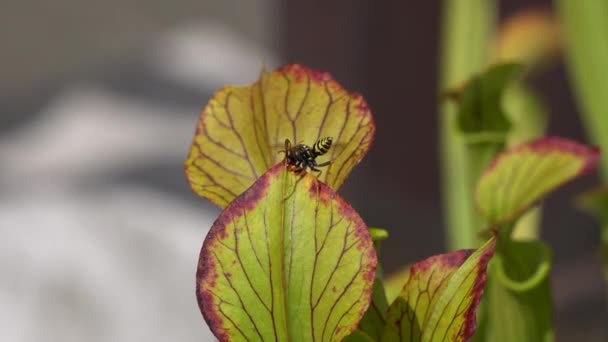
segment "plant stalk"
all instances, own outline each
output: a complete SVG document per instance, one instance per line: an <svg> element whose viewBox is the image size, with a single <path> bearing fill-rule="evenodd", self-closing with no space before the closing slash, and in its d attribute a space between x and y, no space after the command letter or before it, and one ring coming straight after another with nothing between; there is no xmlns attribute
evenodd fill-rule
<svg viewBox="0 0 608 342"><path fill-rule="evenodd" d="M443 5L440 92L460 85L476 73L482 71L490 59L490 42L495 29L497 7L495 0L444 0ZM482 224L475 208L473 197L473 190L475 183L469 175L479 173L473 171L467 160L467 153L463 137L459 133L455 125L456 109L453 104L445 103L441 107L440 124L442 183L447 241L449 250L477 247L481 242L478 233Z"/></svg>

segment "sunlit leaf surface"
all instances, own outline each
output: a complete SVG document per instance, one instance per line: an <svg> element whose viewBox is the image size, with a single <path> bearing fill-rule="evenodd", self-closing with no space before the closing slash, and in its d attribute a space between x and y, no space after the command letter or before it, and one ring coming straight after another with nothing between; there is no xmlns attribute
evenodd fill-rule
<svg viewBox="0 0 608 342"><path fill-rule="evenodd" d="M475 313L484 289L487 265L494 252L496 238L492 238L477 250L463 250L431 257L412 266L409 279L402 292L390 306L386 318L387 322L382 341L464 341L473 335L476 326Z"/></svg>
<svg viewBox="0 0 608 342"><path fill-rule="evenodd" d="M533 205L549 192L554 190L570 180L594 170L597 166L599 155L598 149L582 145L562 138L550 137L537 140L517 146L502 153L494 161L485 171L478 183L476 194L478 206L491 225L515 219L528 208Z"/></svg>
<svg viewBox="0 0 608 342"><path fill-rule="evenodd" d="M354 166L358 164L370 147L375 129L371 114L366 103L360 95L347 92L327 73L317 72L298 65L290 65L272 72L262 72L260 79L250 86L228 86L216 93L202 112L185 166L187 178L194 192L224 208L267 170L284 157L278 151L284 148L286 137L294 144L301 143L312 145L322 137L333 137L333 145L326 155L317 157L319 162L332 161L318 178L337 191L347 177Z"/></svg>
<svg viewBox="0 0 608 342"><path fill-rule="evenodd" d="M367 227L355 211L328 187L310 174L299 176L286 169L283 163L279 163L265 174L252 186L226 208L214 224L205 240L201 251L197 275L197 297L204 317L216 336L223 341L339 341L354 330L369 305L377 262L376 254Z"/></svg>

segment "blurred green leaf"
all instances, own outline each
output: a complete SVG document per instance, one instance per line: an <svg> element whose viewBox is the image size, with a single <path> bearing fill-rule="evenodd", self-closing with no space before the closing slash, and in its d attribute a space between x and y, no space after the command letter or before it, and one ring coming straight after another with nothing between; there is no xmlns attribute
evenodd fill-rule
<svg viewBox="0 0 608 342"><path fill-rule="evenodd" d="M369 338L376 341L380 339L385 325L385 317L388 307L388 303L382 279L382 268L378 262L372 293L372 299L371 303L354 333L349 336L347 341L360 341ZM380 228L369 228L370 235L372 239L378 258L380 257L380 246L381 242L388 238L388 232Z"/></svg>
<svg viewBox="0 0 608 342"><path fill-rule="evenodd" d="M548 278L551 265L551 257L549 249L544 243L536 241L513 241L504 246L498 245L496 253L489 267L489 277L486 291L483 321L483 332L473 341L509 342L513 341L524 342L553 341L552 305Z"/></svg>
<svg viewBox="0 0 608 342"><path fill-rule="evenodd" d="M594 148L557 137L550 137L536 140L509 149L496 158L483 174L477 185L476 196L479 209L491 226L507 222L512 222L550 192L558 188L567 182L592 171L596 168L599 157L599 151Z"/></svg>
<svg viewBox="0 0 608 342"><path fill-rule="evenodd" d="M443 0L442 5L440 75L440 92L461 84L486 68L490 59L489 45L494 37L498 8L496 0ZM446 103L441 106L441 112L439 117L440 131L442 193L447 242L450 250L478 247L482 242L478 237L478 217L471 192L475 183L469 175L469 168L467 164L465 141L457 126L457 108L450 103Z"/></svg>
<svg viewBox="0 0 608 342"><path fill-rule="evenodd" d="M506 112L513 126L508 134L507 146L512 147L528 141L540 138L545 135L548 117L546 107L539 95L531 88L525 85L524 82L517 82L507 89L504 98L504 104ZM541 208L537 207L528 211L518 220L511 236L515 239L526 240L533 240L539 237L540 228Z"/></svg>
<svg viewBox="0 0 608 342"><path fill-rule="evenodd" d="M581 194L575 199L575 203L578 208L588 213L593 216L601 222L599 223L608 223L608 186L604 186L589 190Z"/></svg>
<svg viewBox="0 0 608 342"><path fill-rule="evenodd" d="M605 185L600 187L587 191L577 197L575 203L578 208L585 211L596 218L599 222L601 226L601 255L603 266L605 279L608 281L608 186Z"/></svg>
<svg viewBox="0 0 608 342"><path fill-rule="evenodd" d="M507 63L494 65L482 74L475 76L466 83L464 87L456 96L459 105L458 110L458 127L465 134L465 138L469 143L486 142L504 142L511 125L502 107L502 98L504 91L517 74L522 71L522 66L518 64Z"/></svg>

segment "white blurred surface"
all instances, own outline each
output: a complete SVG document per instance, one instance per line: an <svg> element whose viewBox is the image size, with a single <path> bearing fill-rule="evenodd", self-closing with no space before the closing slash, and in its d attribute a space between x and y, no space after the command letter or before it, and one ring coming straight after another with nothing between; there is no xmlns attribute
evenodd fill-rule
<svg viewBox="0 0 608 342"><path fill-rule="evenodd" d="M264 64L269 71L279 66L272 53L251 41L245 41L236 33L218 24L217 23L194 23L179 28L164 35L158 49L151 54L151 61L158 69L160 73L171 79L197 89L207 89L211 86L215 90L229 84L234 85L249 84L257 80Z"/></svg>
<svg viewBox="0 0 608 342"><path fill-rule="evenodd" d="M172 183L187 182L181 170L201 109L130 97L89 81L79 81L64 88L30 121L19 129L0 136L0 275L0 341L201 341L214 340L198 308L195 295L195 275L199 252L205 235L219 212L202 199L187 201L183 196L119 177L136 169L145 174L147 165L176 165L180 172L167 177L180 178ZM260 65L273 59L253 44L220 27L189 25L183 30L177 30L164 36L141 63L151 63L158 74L182 86L207 89L221 83L254 82L258 74ZM211 48L215 51L207 58L197 52Z"/></svg>
<svg viewBox="0 0 608 342"><path fill-rule="evenodd" d="M169 158L174 160L185 158L197 123L191 119L196 115L184 115L188 110L196 112L193 108L187 109L149 103L142 100L129 98L90 84L76 84L59 94L26 129L7 134L0 138L0 160L3 164L3 172L0 176L0 180L15 176L32 180L41 175L47 182L49 177L57 179L90 177L115 170L125 169L145 162Z"/></svg>
<svg viewBox="0 0 608 342"><path fill-rule="evenodd" d="M64 187L45 186L23 192L4 193L0 198L0 226L3 232L3 246L0 250L0 270L3 280L0 284L0 333L3 341L198 341L213 339L199 312L195 296L195 273L198 254L207 228L211 226L215 213L204 211L187 203L154 191L134 188L112 188L97 192L85 193Z"/></svg>

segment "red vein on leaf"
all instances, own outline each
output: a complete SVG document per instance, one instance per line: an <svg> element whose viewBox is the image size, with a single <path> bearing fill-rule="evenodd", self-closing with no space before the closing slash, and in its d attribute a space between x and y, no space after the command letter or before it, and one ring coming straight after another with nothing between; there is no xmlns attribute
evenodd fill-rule
<svg viewBox="0 0 608 342"><path fill-rule="evenodd" d="M454 291L443 307L439 316L439 317L443 317L445 311L452 301L458 292L459 291ZM438 320L433 328L430 340L433 340L433 338L438 327L439 322ZM467 279L469 275L473 272L477 270L477 267L473 267L467 274L463 279Z"/></svg>
<svg viewBox="0 0 608 342"><path fill-rule="evenodd" d="M278 114L280 115L276 115L276 119L277 121L275 131L275 137L274 141L276 144L280 144L281 142L279 138L280 126L281 128L282 115ZM278 108L278 104L275 103L275 107L274 109L276 113L281 113L281 109Z"/></svg>
<svg viewBox="0 0 608 342"><path fill-rule="evenodd" d="M269 243L268 229L267 224L267 211L268 207L266 206L264 209L263 220L265 235L265 240L267 248L268 263L269 286L271 294L271 313L273 328L273 333L276 341L278 341L276 322L274 307L274 288L272 278L273 275L270 251L271 251Z"/></svg>
<svg viewBox="0 0 608 342"><path fill-rule="evenodd" d="M492 221L499 219L499 214L505 205L509 196L508 195L512 187L512 183L514 178L513 175L517 174L520 164L518 163L511 163L507 169L500 175L500 179L498 179L492 184L501 184L501 190L495 189L494 193L498 193L498 195L494 197L496 199L490 203L494 202L495 206L492 208L492 212L488 212L487 214ZM507 187L503 189L503 183Z"/></svg>
<svg viewBox="0 0 608 342"><path fill-rule="evenodd" d="M555 190L564 184L576 178L577 174L576 173L567 177L560 177L558 182L540 192L537 196L531 203L528 203L520 208L517 207L518 213L532 205L537 201L542 198L544 194ZM542 170L542 174L538 176L538 179L546 179L548 176L548 174L553 174L557 170L563 169L564 167L572 162L571 160L566 160L559 164L552 164L550 168L545 168ZM525 191L521 192L520 196L524 196L532 191L530 190L537 186L537 183L531 182L529 180L529 184ZM521 197L516 198L517 202L514 201L513 203L521 202Z"/></svg>
<svg viewBox="0 0 608 342"><path fill-rule="evenodd" d="M211 108L206 113L210 116L209 119L213 119L214 120L222 127L229 130L233 130L232 129L229 124L227 124L220 120L216 113L215 109Z"/></svg>
<svg viewBox="0 0 608 342"><path fill-rule="evenodd" d="M353 276L346 285L341 293L336 299L332 305L325 321L324 327L322 333L321 337L325 336L326 328L327 330L327 325L337 304L348 290L352 284L353 284L356 277L362 270L362 260L364 256L365 255L361 254L360 259L359 267L357 271L355 272Z"/></svg>
<svg viewBox="0 0 608 342"><path fill-rule="evenodd" d="M229 246L223 241L219 239L216 239L218 240L214 240L225 248L234 253L235 251L235 249L234 248Z"/></svg>
<svg viewBox="0 0 608 342"><path fill-rule="evenodd" d="M351 108L352 98L349 97L347 102L345 104L345 110L346 114L343 120L340 130L336 139L336 141L342 141L342 137L348 122L350 120L351 114ZM332 158L334 157L332 154Z"/></svg>
<svg viewBox="0 0 608 342"><path fill-rule="evenodd" d="M218 295L214 292L209 289L206 289L207 292L219 300L219 303L215 304L215 306L222 315L228 319L247 341L249 341L248 337L244 333L235 323L228 315L228 314L223 311L221 305L224 304L243 310L243 308L235 304L229 302L223 299Z"/></svg>
<svg viewBox="0 0 608 342"><path fill-rule="evenodd" d="M240 133L236 130L230 109L230 105L229 105L232 93L229 93L226 97L226 101L224 106L226 111L226 113L233 131L234 131L242 147L245 158L249 164L252 172L255 178L260 178L253 164L245 143Z"/></svg>
<svg viewBox="0 0 608 342"><path fill-rule="evenodd" d="M305 93L298 109L296 112L295 116L292 121L296 123L301 114L305 104L307 101L310 93L311 87L311 81L310 76L311 75L307 74L307 78L306 87ZM294 128L295 130L295 125Z"/></svg>
<svg viewBox="0 0 608 342"><path fill-rule="evenodd" d="M210 187L202 185L198 187L202 188L198 191L202 194L209 194L208 197L213 198L218 198L222 200L223 201L222 206L225 206L230 203L230 200L229 200L221 194L215 191L207 189Z"/></svg>
<svg viewBox="0 0 608 342"><path fill-rule="evenodd" d="M504 219L505 213L511 214L512 207L515 199L512 194L516 190L521 187L521 181L532 180L538 170L536 162L536 156L532 155L535 160L530 163L525 163L526 155L519 155L523 158L524 162L513 161L511 162L512 166L508 177L503 184L499 183L501 196L502 201L496 211L496 219L499 220ZM532 183L536 185L536 182Z"/></svg>
<svg viewBox="0 0 608 342"><path fill-rule="evenodd" d="M421 325L421 332L425 330L427 325L429 316L433 310L435 303L435 297L442 288L443 284L447 279L451 279L453 273L447 274L443 273L438 283L434 288L434 291L431 293L429 290L429 307L423 318ZM427 285L430 288L430 278ZM434 268L433 272L436 270ZM414 309L414 314L416 311Z"/></svg>
<svg viewBox="0 0 608 342"><path fill-rule="evenodd" d="M367 139L371 132L371 130L368 130L358 143L356 148L353 149L348 157L347 157L345 162L340 165L340 167L336 173L336 177L334 179L338 180L340 177L341 173L345 170L344 168L347 163L346 161L352 161L353 164L357 161L353 159L353 156L357 153L359 149L361 149L365 142L368 141ZM357 129L355 133L353 134L353 138L357 135L360 130L360 129L365 127L360 124Z"/></svg>
<svg viewBox="0 0 608 342"><path fill-rule="evenodd" d="M294 247L293 232L295 216L295 197L292 201L290 220L289 234L290 234L289 238L290 250L289 260L288 273L288 283L291 284L291 279L292 267L294 251L293 249ZM298 185L293 185L296 186ZM291 196L294 197L296 196Z"/></svg>
<svg viewBox="0 0 608 342"><path fill-rule="evenodd" d="M383 324L381 325L386 325L384 324L386 321L384 317L383 318L382 312L379 307L378 307L376 302L372 300L371 304L375 314L378 318Z"/></svg>
<svg viewBox="0 0 608 342"><path fill-rule="evenodd" d="M314 227L313 234L315 254L314 259L312 272L309 290L309 304L310 312L311 332L312 340L315 341L314 313L315 309L312 304L313 300L313 291L315 280L315 276L317 265L318 258L317 247L317 240L318 218L318 213L320 201L319 198L319 189L317 186L316 204L314 216Z"/></svg>
<svg viewBox="0 0 608 342"><path fill-rule="evenodd" d="M316 140L319 140L321 137L322 131L324 127L325 123L330 111L330 109L334 102L333 97L328 87L328 85L327 80L323 82L325 92L327 93L329 100L324 113L322 119L320 123ZM339 141L338 139L335 141Z"/></svg>
<svg viewBox="0 0 608 342"><path fill-rule="evenodd" d="M335 264L325 285L320 293L318 298L313 306L313 310L317 307L321 300L333 277L339 267L341 261L346 252L346 246L348 238L348 233L347 235L348 229L347 227L343 242L342 250Z"/></svg>
<svg viewBox="0 0 608 342"><path fill-rule="evenodd" d="M522 176L512 178L520 181L515 188L520 189L519 193L519 197L514 196L510 196L510 201L506 202L511 204L511 207L516 203L523 204L521 201L521 196L525 197L531 192L530 190L538 187L538 179L546 180L546 173L555 173L555 170L560 170L563 165L556 165L550 156L544 158L541 156L532 154L533 159L526 163L519 163L518 170L522 170ZM512 189L507 189L503 189L510 195ZM550 168L548 170L544 164L549 164ZM502 213L511 211L503 209ZM565 164L568 164L570 161L566 159ZM517 211L517 209L521 210L521 208L515 208ZM515 192L516 196L519 192ZM513 210L513 208L505 208Z"/></svg>
<svg viewBox="0 0 608 342"><path fill-rule="evenodd" d="M346 316L355 306L356 305L360 303L360 301L361 300L357 299L351 305L340 317L330 336L330 338L332 338L337 334L337 330L340 325L340 323Z"/></svg>
<svg viewBox="0 0 608 342"><path fill-rule="evenodd" d="M249 319L253 326L256 332L260 338L260 340L263 340L261 333L260 333L256 324L249 312L245 307L244 303L239 293L234 286L225 271L225 268L221 260L214 251L211 251L219 265L222 272L229 285L234 292L240 303L243 310Z"/></svg>
<svg viewBox="0 0 608 342"><path fill-rule="evenodd" d="M421 299L423 294L428 297L428 307L427 307L423 317L422 322L424 322L428 316L431 311L431 306L433 301L433 297L429 290L433 275L435 270L433 269L427 280L427 286L423 289L420 288L420 281L417 282L418 288L418 294L412 310L413 316L410 318L408 315L408 320L410 321L410 325L412 328L410 330L410 337L413 341L413 335L415 331L414 331L413 327L415 323L416 313L419 313L420 308L418 307L420 299Z"/></svg>
<svg viewBox="0 0 608 342"><path fill-rule="evenodd" d="M270 134L268 126L268 115L266 107L266 104L265 91L263 88L263 84L262 77L258 82L259 94L261 101L261 105L263 117L263 124L264 131L266 135L267 141L266 140L267 146L271 146L270 138Z"/></svg>
<svg viewBox="0 0 608 342"><path fill-rule="evenodd" d="M398 331L399 341L403 341L402 330L403 332L403 316L401 315L397 321L398 327ZM410 330L413 330L413 328L410 328ZM410 323L410 327L412 324L413 323ZM407 307L407 303L405 306Z"/></svg>
<svg viewBox="0 0 608 342"><path fill-rule="evenodd" d="M293 143L297 145L297 136L294 124L294 120L291 119L291 116L289 112L289 98L291 91L291 82L290 80L284 71L282 71L281 74L286 82L287 83L285 93L284 107L282 112L284 113L287 118L287 120L291 123L293 132ZM277 139L276 139L278 142L278 127L277 130ZM276 112L280 113L280 111ZM280 114L279 117L281 117Z"/></svg>
<svg viewBox="0 0 608 342"><path fill-rule="evenodd" d="M326 233L323 241L321 245L321 246L317 252L319 254L324 249L328 236L332 229L341 223L344 219L344 217L340 217L340 219L336 222L331 224ZM330 222L333 221L333 206L332 208ZM347 228L347 230L349 229L352 224L352 222L350 222Z"/></svg>
<svg viewBox="0 0 608 342"><path fill-rule="evenodd" d="M201 173L205 176L207 180L211 182L211 184L202 184L201 182L201 187L211 186L215 186L224 190L230 195L234 196L235 197L238 195L232 191L228 188L222 185L208 172L204 169L198 165L194 164L193 166Z"/></svg>
<svg viewBox="0 0 608 342"><path fill-rule="evenodd" d="M349 97L345 105L345 116L342 125L338 134L336 138L336 142L343 142L343 134L346 126L350 118L351 114L351 106L352 98ZM336 164L331 164L328 169L326 177L328 181L333 173L334 165ZM335 148L332 152L330 160L335 160L337 151ZM334 176L334 181L336 178ZM350 137L349 140L350 143Z"/></svg>
<svg viewBox="0 0 608 342"><path fill-rule="evenodd" d="M219 141L212 138L207 129L207 125L203 125L202 127L203 133L203 137L204 137L209 140L209 142L215 145L221 149L229 153L241 158L246 158L246 156L225 146L224 144ZM196 142L195 142L197 146L201 149L201 147L200 143Z"/></svg>
<svg viewBox="0 0 608 342"><path fill-rule="evenodd" d="M207 288L206 291L207 292L219 300L219 303L214 303L217 308L220 308L221 305L224 304L234 307L238 309L244 309L238 305L235 304L227 301L225 300L220 296L214 292Z"/></svg>
<svg viewBox="0 0 608 342"><path fill-rule="evenodd" d="M251 245L251 249L258 264L265 275L269 275L268 274L262 265L262 263L258 255L251 236L250 226L249 226L246 212L244 210L243 215L246 229L250 245Z"/></svg>
<svg viewBox="0 0 608 342"><path fill-rule="evenodd" d="M226 172L227 173L231 174L237 177L243 178L249 181L255 181L255 178L250 175L246 175L238 172L232 169L228 168L221 163L215 159L206 154L199 150L199 156L210 161L219 168ZM241 185L246 185L243 183L241 183ZM198 164L193 164L196 165Z"/></svg>
<svg viewBox="0 0 608 342"><path fill-rule="evenodd" d="M349 236L348 231L352 224L352 222L349 222L349 224L346 229L342 250L336 263L328 279L318 297L314 305L313 306L313 310L317 307L333 278L333 276L336 272L343 257L346 253L347 251L346 246L347 240Z"/></svg>
<svg viewBox="0 0 608 342"><path fill-rule="evenodd" d="M218 309L221 314L228 319L231 323L236 329L243 337L246 341L250 341L250 340L245 334L231 318L222 310L221 306L218 305Z"/></svg>
<svg viewBox="0 0 608 342"><path fill-rule="evenodd" d="M260 302L266 309L271 314L271 310L268 305L264 302L256 288L254 287L248 274L245 268L245 266L240 256L240 255L238 247L238 234L236 225L233 221L234 230L235 242L235 254L237 258L242 269L246 279L249 286L253 291L256 296Z"/></svg>
<svg viewBox="0 0 608 342"><path fill-rule="evenodd" d="M250 93L250 104L252 116L253 127L256 143L259 150L264 160L264 164L266 169L270 168L270 164L269 159L270 158L269 154L267 141L260 143L260 138L258 132L258 126L262 126L257 119L255 109L255 103L253 89ZM263 134L267 136L266 132L264 131L264 127L259 127L266 134ZM266 145L263 144L266 143ZM266 148L263 147L266 146Z"/></svg>
<svg viewBox="0 0 608 342"><path fill-rule="evenodd" d="M462 296L461 300L457 307L456 312L452 317L449 324L445 330L447 334L452 326L455 322L456 318L458 318L467 311L468 305L472 304L472 301L466 302L465 299L473 299L469 295L474 289L475 285L476 285L474 280L471 285L467 291L464 291L466 295ZM459 330L460 331L466 322L466 319L461 326ZM468 276L464 279L463 283L465 283L468 278ZM460 310L464 303L464 310ZM444 336L444 340L445 338L447 336Z"/></svg>

